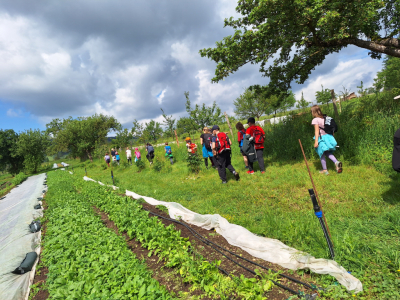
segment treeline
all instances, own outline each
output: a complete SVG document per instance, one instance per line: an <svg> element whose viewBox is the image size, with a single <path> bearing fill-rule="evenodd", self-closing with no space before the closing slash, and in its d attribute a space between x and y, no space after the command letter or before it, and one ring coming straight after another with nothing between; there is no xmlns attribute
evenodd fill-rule
<svg viewBox="0 0 400 300"><path fill-rule="evenodd" d="M18 133L11 129L0 131L0 171L7 171L14 175L24 171L28 173L36 173L48 155L55 155L60 152L67 152L73 158L89 159L93 161L93 157L101 157L112 147L117 148L140 145L149 142L153 143L163 139L175 139L175 133L179 139L188 136L197 136L203 127L218 124L228 131L227 118L233 127L238 120L253 116L257 118L279 112L285 112L295 106L302 111L312 103L302 97L297 102L292 91L283 92L267 97L253 88L248 88L233 102L236 116L225 116L215 102L210 106L197 104L193 106L189 97L189 92L185 92L186 102L185 106L187 115L176 120L161 108L164 121L160 123L153 120L143 124L134 119L131 129L123 128L115 117L95 114L94 116L62 119L54 119L46 125L45 131L31 129ZM389 150L388 141L396 124L394 117L400 113L398 103L393 101L393 96L400 95L400 59L388 56L384 59L383 68L376 76L373 86L365 88L361 82L357 92L363 97L349 106L340 115L340 129L337 138L346 140L343 147L355 162L365 162L377 164L371 155L365 152L365 148L374 149L373 152L387 154ZM303 137L308 133L307 115L281 125L267 128L267 134L273 142L267 149L266 153L283 159L296 159L298 155L293 143L297 142L296 138ZM328 104L332 100L331 90L324 87L314 95L318 104ZM362 141L372 125L375 129L372 140L378 148L370 144L366 147L362 147ZM342 92L335 96L344 99L351 93L344 87ZM333 115L332 107L328 105L323 110ZM387 135L384 142L379 137L382 131ZM111 133L116 135L115 139L106 138ZM390 130L385 126L391 123ZM293 115L300 111L292 111ZM356 141L361 141L356 146Z"/></svg>

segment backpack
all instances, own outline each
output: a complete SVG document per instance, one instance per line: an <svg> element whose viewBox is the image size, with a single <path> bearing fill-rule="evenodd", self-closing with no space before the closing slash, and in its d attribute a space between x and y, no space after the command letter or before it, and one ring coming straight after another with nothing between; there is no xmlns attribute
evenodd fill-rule
<svg viewBox="0 0 400 300"><path fill-rule="evenodd" d="M208 137L203 140L203 143L206 149L210 150L212 147L211 148L211 143L212 135L210 135L212 134L208 135Z"/></svg>
<svg viewBox="0 0 400 300"><path fill-rule="evenodd" d="M337 124L334 119L326 115L324 115L324 128L319 127L321 128L319 129L323 129L327 134L329 134L333 135L333 133L338 131L338 127Z"/></svg>
<svg viewBox="0 0 400 300"><path fill-rule="evenodd" d="M242 148L244 139L246 134L244 130L243 131L239 131L240 134L241 132L242 138L240 142L240 148Z"/></svg>
<svg viewBox="0 0 400 300"><path fill-rule="evenodd" d="M398 129L395 134L393 139L394 145L392 159L392 166L395 171L400 172L400 129Z"/></svg>
<svg viewBox="0 0 400 300"><path fill-rule="evenodd" d="M251 136L249 135L244 135L243 138L243 142L242 151L247 157L249 162L253 162L257 160L256 150L255 149L255 145L253 139L250 140Z"/></svg>
<svg viewBox="0 0 400 300"><path fill-rule="evenodd" d="M221 132L217 134L216 139L216 143L215 141L217 152L220 153L225 150L229 150L230 152L230 145L228 136L224 133Z"/></svg>
<svg viewBox="0 0 400 300"><path fill-rule="evenodd" d="M264 140L264 136L262 132L263 131L260 131L258 126L255 126L254 130L253 131L253 136L255 144L263 144L265 139Z"/></svg>
<svg viewBox="0 0 400 300"><path fill-rule="evenodd" d="M154 149L153 146L149 145L150 146L147 146L148 153L151 154L149 153L154 153Z"/></svg>

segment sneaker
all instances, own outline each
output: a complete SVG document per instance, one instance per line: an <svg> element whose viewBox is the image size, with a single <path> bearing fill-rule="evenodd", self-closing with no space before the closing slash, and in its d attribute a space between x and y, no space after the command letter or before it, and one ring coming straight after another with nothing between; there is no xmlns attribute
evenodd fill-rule
<svg viewBox="0 0 400 300"><path fill-rule="evenodd" d="M240 179L239 173L235 172L234 174L236 181L239 181Z"/></svg>
<svg viewBox="0 0 400 300"><path fill-rule="evenodd" d="M251 170L247 171L247 174L254 174L254 171L249 171Z"/></svg>
<svg viewBox="0 0 400 300"><path fill-rule="evenodd" d="M319 172L320 174L329 175L329 172L326 170L320 170Z"/></svg>
<svg viewBox="0 0 400 300"><path fill-rule="evenodd" d="M226 181L222 181L222 184L227 184L227 182Z"/></svg>
<svg viewBox="0 0 400 300"><path fill-rule="evenodd" d="M342 173L342 163L339 161L338 161L334 164L336 165L336 169L337 173Z"/></svg>

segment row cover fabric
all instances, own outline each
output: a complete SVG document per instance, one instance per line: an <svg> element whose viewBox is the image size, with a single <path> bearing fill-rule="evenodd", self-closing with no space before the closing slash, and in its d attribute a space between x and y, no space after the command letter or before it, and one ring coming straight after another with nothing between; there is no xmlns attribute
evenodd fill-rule
<svg viewBox="0 0 400 300"><path fill-rule="evenodd" d="M211 214L203 215L194 212L186 208L179 203L160 201L153 198L140 195L130 191L126 190L126 195L137 199L141 198L151 205L162 205L168 208L169 214L171 218L176 219L180 218L186 222L203 228L209 230L214 229L227 240L229 244L236 246L247 252L253 256L289 269L295 270L300 269L310 269L312 272L320 274L328 274L334 277L349 291L356 293L363 291L362 284L360 280L350 274L341 266L336 261L325 259L318 259L305 252L302 252L286 245L279 240L258 236L241 226L229 223L226 219L217 214L209 215ZM83 180L90 181L96 181L85 176ZM104 185L100 182L97 183Z"/></svg>
<svg viewBox="0 0 400 300"><path fill-rule="evenodd" d="M32 284L37 260L31 271L20 275L10 273L20 266L28 253L33 251L40 255L40 248L41 232L31 233L28 225L35 219L42 217L43 213L42 209L34 209L39 197L43 197L43 183L45 178L45 174L41 174L30 177L20 185L9 192L4 199L0 201L0 223L2 227L0 231L0 264L1 268L0 275L0 299L15 300L28 299L30 285Z"/></svg>

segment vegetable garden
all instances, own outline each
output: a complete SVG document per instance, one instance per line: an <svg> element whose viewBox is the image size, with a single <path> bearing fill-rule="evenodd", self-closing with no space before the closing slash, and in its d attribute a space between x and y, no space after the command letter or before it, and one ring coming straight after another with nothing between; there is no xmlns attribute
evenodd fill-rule
<svg viewBox="0 0 400 300"><path fill-rule="evenodd" d="M250 272L243 274L243 270L228 267L232 260L211 255L202 244L194 241L193 237L184 236L174 225L167 225L156 217L149 217L149 213L140 202L129 197L117 195L112 189L91 182L87 182L66 172L49 172L48 179L49 190L45 198L47 209L45 215L45 228L42 257L39 269L47 274L45 284L39 282L34 285L30 299L121 299L266 299L269 293L273 293L275 299L298 298L278 286L291 287L296 294L305 295L304 291L310 293L316 286L298 284L300 277L293 281L281 271L276 272L257 267L249 268L249 263L243 262ZM255 259L243 253L237 254L231 246L231 251L236 260L244 255L251 264ZM146 249L147 258L140 257L131 248L140 247ZM152 260L157 267L157 272L152 271L146 266Z"/></svg>

